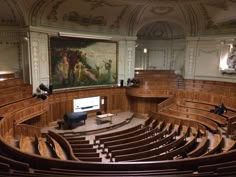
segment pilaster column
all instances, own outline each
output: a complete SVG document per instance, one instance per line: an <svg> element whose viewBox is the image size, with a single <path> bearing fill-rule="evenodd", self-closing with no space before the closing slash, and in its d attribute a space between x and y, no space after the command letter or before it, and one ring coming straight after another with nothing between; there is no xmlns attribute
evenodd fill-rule
<svg viewBox="0 0 236 177"><path fill-rule="evenodd" d="M119 41L119 45L118 68L118 82L120 82L120 80L124 80L124 85L127 85L127 82L128 78L132 78L134 77L135 61L135 48L136 42L133 40L122 40L124 41Z"/></svg>
<svg viewBox="0 0 236 177"><path fill-rule="evenodd" d="M188 40L186 46L187 44L186 48L185 63L185 76L184 74L185 79L194 79L195 74L195 70L196 60L197 50L198 40Z"/></svg>
<svg viewBox="0 0 236 177"><path fill-rule="evenodd" d="M31 79L33 87L33 92L35 92L36 88L42 83L46 84L44 85L49 85L49 68L48 49L48 35L46 34L34 32L30 32L31 53Z"/></svg>

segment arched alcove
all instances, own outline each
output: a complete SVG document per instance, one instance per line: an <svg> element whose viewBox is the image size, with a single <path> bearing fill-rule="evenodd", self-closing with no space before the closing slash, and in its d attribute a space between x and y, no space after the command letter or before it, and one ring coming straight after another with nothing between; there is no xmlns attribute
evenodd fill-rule
<svg viewBox="0 0 236 177"><path fill-rule="evenodd" d="M138 38L136 48L136 60L135 67L141 69L152 69L175 70L179 72L183 72L184 63L185 43L185 37L186 35L184 29L180 26L176 24L165 21L158 21L146 25L141 28L140 29L137 34Z"/></svg>

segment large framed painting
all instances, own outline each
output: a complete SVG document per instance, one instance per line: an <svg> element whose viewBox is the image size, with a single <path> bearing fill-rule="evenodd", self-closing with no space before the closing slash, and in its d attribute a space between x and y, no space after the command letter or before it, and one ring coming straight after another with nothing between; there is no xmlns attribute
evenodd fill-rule
<svg viewBox="0 0 236 177"><path fill-rule="evenodd" d="M54 89L58 89L80 87L89 87L111 85L116 84L117 80L117 42L106 41L94 39L77 38L57 37L50 37L50 52L51 58L50 62L51 68L51 83Z"/></svg>

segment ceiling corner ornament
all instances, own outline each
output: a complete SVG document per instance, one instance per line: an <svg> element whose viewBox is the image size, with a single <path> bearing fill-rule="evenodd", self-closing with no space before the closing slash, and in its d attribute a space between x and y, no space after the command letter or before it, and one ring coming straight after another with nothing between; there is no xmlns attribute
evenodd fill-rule
<svg viewBox="0 0 236 177"><path fill-rule="evenodd" d="M61 0L57 2L52 8L50 12L47 17L48 20L54 22L56 22L58 20L57 15L57 11L61 4L64 4L62 3L66 1L63 0Z"/></svg>
<svg viewBox="0 0 236 177"><path fill-rule="evenodd" d="M82 26L92 26L90 25L105 26L107 23L107 21L106 21L104 16L95 16L91 15L85 16L80 15L78 12L74 11L70 11L70 12L64 14L63 19L63 21L67 21L69 22L76 23Z"/></svg>
<svg viewBox="0 0 236 177"><path fill-rule="evenodd" d="M125 13L127 10L129 6L127 5L125 5L125 6L121 11L119 15L118 15L116 19L110 27L112 29L116 29L114 28L118 29L120 26L120 22L123 18L125 14Z"/></svg>
<svg viewBox="0 0 236 177"><path fill-rule="evenodd" d="M215 24L209 14L206 8L203 3L200 3L200 7L202 11L202 13L205 18L207 22L205 27L207 28L205 29L209 29L212 28L214 25L215 27Z"/></svg>
<svg viewBox="0 0 236 177"><path fill-rule="evenodd" d="M170 13L174 11L174 7L166 6L159 6L161 7L155 6L157 7L152 7L150 11L152 14L159 15L165 15Z"/></svg>

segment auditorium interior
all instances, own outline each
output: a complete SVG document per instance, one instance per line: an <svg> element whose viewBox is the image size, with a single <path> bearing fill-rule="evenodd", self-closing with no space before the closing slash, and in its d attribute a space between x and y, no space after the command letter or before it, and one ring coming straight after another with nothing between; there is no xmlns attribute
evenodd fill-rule
<svg viewBox="0 0 236 177"><path fill-rule="evenodd" d="M17 176L29 177L106 176L110 177L117 176L203 177L220 176L236 176L236 8L236 0L19 0L0 0L0 152L0 177Z"/></svg>

